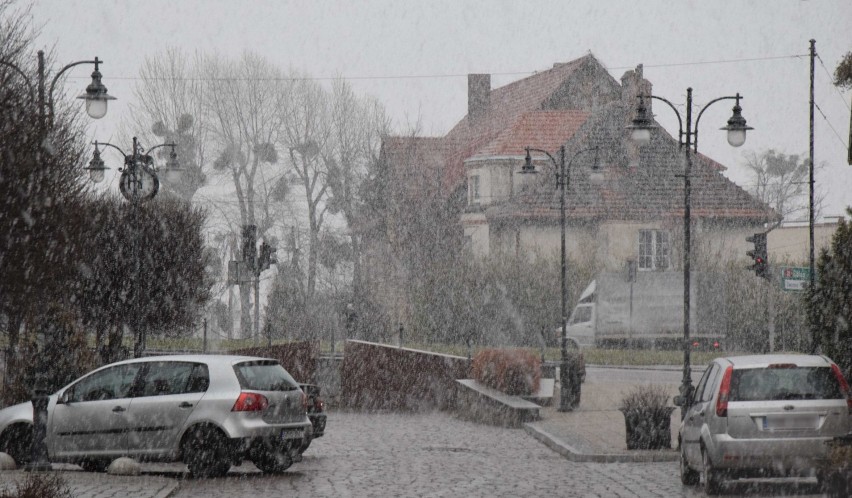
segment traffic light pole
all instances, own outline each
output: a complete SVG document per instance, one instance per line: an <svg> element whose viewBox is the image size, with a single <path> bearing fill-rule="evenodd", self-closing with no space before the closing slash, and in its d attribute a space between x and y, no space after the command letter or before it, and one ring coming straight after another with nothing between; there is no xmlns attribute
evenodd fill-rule
<svg viewBox="0 0 852 498"><path fill-rule="evenodd" d="M768 319L769 350L770 354L775 351L775 312L774 293L771 285L772 281L771 272L769 274L768 283L766 286L767 299Z"/></svg>
<svg viewBox="0 0 852 498"><path fill-rule="evenodd" d="M261 245L259 252L256 246L257 238L257 229L256 225L243 225L243 241L242 254L244 265L240 270L249 272L253 286L254 300L254 308L253 333L255 346L259 345L260 339L259 300L260 290L259 286L260 274L272 264L276 263L274 255L276 248L271 246L265 240ZM243 280L241 276L238 280L242 286ZM268 341L271 346L271 334Z"/></svg>

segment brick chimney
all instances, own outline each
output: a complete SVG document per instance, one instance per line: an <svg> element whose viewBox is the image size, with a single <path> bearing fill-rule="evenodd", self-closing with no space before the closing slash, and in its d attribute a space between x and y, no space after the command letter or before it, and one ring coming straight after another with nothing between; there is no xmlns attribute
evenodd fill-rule
<svg viewBox="0 0 852 498"><path fill-rule="evenodd" d="M631 124L636 115L636 110L639 103L639 99L638 95L652 95L652 84L643 77L643 64L638 64L635 70L625 72L621 79L622 87L622 101L625 109L624 124L626 126ZM627 138L627 144L628 168L634 170L640 166L640 155L638 146ZM653 99L649 98L645 98L643 102L650 116L653 116L653 108L652 103Z"/></svg>
<svg viewBox="0 0 852 498"><path fill-rule="evenodd" d="M643 64L638 64L635 70L625 72L621 79L622 85L622 100L626 107L629 111L626 117L628 124L635 116L635 110L638 105L639 100L637 95L652 95L652 84L643 77ZM652 99L646 98L644 103L648 111L652 113Z"/></svg>
<svg viewBox="0 0 852 498"><path fill-rule="evenodd" d="M468 124L476 124L487 115L490 105L490 93L491 87L490 74L468 74Z"/></svg>

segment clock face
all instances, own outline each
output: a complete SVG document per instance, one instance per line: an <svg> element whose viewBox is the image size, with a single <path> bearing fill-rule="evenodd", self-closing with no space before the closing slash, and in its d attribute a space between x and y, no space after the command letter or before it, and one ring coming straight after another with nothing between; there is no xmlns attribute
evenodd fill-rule
<svg viewBox="0 0 852 498"><path fill-rule="evenodd" d="M159 190L159 181L156 175L148 164L154 164L149 156L144 156L134 164L132 161L126 161L124 172L121 174L119 187L122 194L125 198L132 201L137 200L147 200L153 198Z"/></svg>

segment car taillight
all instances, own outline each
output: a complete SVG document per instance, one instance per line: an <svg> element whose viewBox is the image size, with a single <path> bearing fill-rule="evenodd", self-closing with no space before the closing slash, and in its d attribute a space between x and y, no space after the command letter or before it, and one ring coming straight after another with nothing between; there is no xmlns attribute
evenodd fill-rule
<svg viewBox="0 0 852 498"><path fill-rule="evenodd" d="M719 417L727 417L728 402L730 393L730 387L733 368L732 366L728 366L723 376L719 390L719 394L716 405L716 415Z"/></svg>
<svg viewBox="0 0 852 498"><path fill-rule="evenodd" d="M831 368L837 379L841 387L841 390L844 395L846 399L848 414L852 415L852 394L850 391L849 386L845 378L839 368L837 364L832 364Z"/></svg>
<svg viewBox="0 0 852 498"><path fill-rule="evenodd" d="M232 411L264 411L268 406L268 401L266 397L257 393L245 392L241 392L232 409Z"/></svg>
<svg viewBox="0 0 852 498"><path fill-rule="evenodd" d="M318 396L314 401L314 408L316 412L322 412L324 409L324 403Z"/></svg>

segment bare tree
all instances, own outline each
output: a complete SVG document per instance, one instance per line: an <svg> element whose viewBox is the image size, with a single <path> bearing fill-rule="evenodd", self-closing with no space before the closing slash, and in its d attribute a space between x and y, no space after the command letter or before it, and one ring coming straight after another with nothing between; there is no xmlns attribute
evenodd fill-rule
<svg viewBox="0 0 852 498"><path fill-rule="evenodd" d="M802 213L807 213L808 205L806 196L809 173L809 159L796 155L786 155L771 149L761 153L750 152L747 156L746 167L750 170L753 176L754 183L748 190L755 197L771 207L780 215L782 220L789 220ZM818 193L815 202L815 217L821 210L821 204L825 197L825 193Z"/></svg>
<svg viewBox="0 0 852 498"><path fill-rule="evenodd" d="M363 278L361 263L361 239L368 220L362 219L364 214L362 188L378 163L382 137L389 133L390 123L382 105L373 98L356 96L350 85L342 79L336 79L332 86L331 97L331 132L328 149L322 155L327 167L329 191L329 209L331 213L341 213L346 220L349 232L353 270L352 291L357 302Z"/></svg>
<svg viewBox="0 0 852 498"><path fill-rule="evenodd" d="M217 57L205 58L201 77L207 82L204 93L205 121L211 141L216 146L210 149L217 158L213 164L215 170L228 176L233 184L241 226L256 225L258 237L264 237L277 219L268 205L280 197L273 196L275 189L268 188L284 175L276 165L279 156L274 145L279 139L282 125L282 117L279 111L288 101L291 86L281 71L258 56L246 52L238 61L232 61ZM241 327L244 338L251 335L251 287L241 284Z"/></svg>
<svg viewBox="0 0 852 498"><path fill-rule="evenodd" d="M198 75L201 58L198 53L191 59L178 49L173 48L158 56L146 58L139 72L139 81L134 90L137 103L131 104L130 123L124 129L122 135L139 136L141 143L151 145L164 142L177 144L176 151L183 170L179 180L174 184L166 183L167 187L183 199L191 200L193 195L206 181L203 169L206 160L207 138L208 129L202 120L203 107L203 83ZM162 148L160 154L168 154L170 149Z"/></svg>
<svg viewBox="0 0 852 498"><path fill-rule="evenodd" d="M327 163L322 156L329 146L331 131L329 124L330 109L328 95L318 83L307 78L299 78L293 75L296 82L290 100L280 113L284 121L281 143L289 152L290 166L304 192L307 210L308 224L307 284L304 299L308 300L313 296L316 286L316 280L320 233L324 224L327 208L328 174Z"/></svg>

